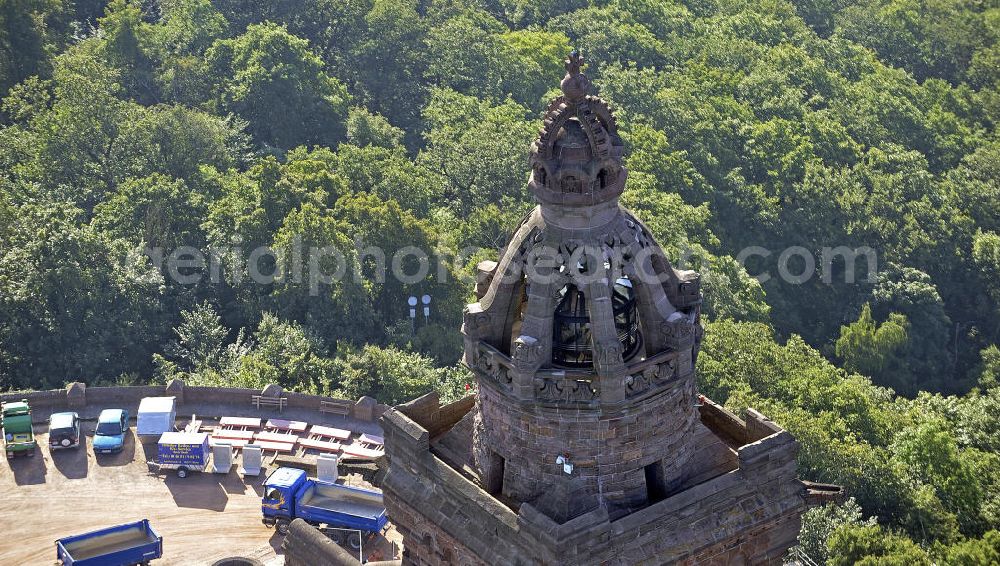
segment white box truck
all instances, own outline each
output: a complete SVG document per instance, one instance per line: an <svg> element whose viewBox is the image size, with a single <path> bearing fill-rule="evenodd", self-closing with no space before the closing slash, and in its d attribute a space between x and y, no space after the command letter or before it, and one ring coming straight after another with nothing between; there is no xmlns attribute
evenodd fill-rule
<svg viewBox="0 0 1000 566"><path fill-rule="evenodd" d="M141 436L158 436L165 432L175 432L175 424L176 410L174 397L148 397L141 400L137 416L136 433Z"/></svg>

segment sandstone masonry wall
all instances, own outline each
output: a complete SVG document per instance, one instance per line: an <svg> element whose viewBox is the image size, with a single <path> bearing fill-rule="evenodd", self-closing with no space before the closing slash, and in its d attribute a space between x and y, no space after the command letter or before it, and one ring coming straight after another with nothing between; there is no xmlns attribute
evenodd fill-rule
<svg viewBox="0 0 1000 566"><path fill-rule="evenodd" d="M699 415L692 408L695 404L694 376L680 379L643 403L611 416L600 410L567 409L522 404L493 388L484 386L478 391L479 415L494 425L480 428L488 440L481 445L505 458L502 494L520 501L531 501L538 497L546 497L547 490L565 479L564 467L555 460L560 454L568 458L574 466L574 476L582 479L585 487L576 495L589 501L580 503L584 510L604 502L616 513L644 506L647 501L645 466L655 464L662 467L662 476L667 492L683 483L688 468L686 464L696 447L690 441ZM489 469L490 454L476 453L478 468Z"/></svg>
<svg viewBox="0 0 1000 566"><path fill-rule="evenodd" d="M435 456L430 449L430 433L417 422L398 410L388 410L383 420L390 471L383 486L390 516L403 533L408 551L404 556L404 564L490 564L529 565L631 563L640 564L780 564L785 549L793 543L799 528L799 517L805 505L803 484L795 478L798 443L784 430L735 449L736 467L619 519L612 519L603 506L559 525L526 502L515 512ZM419 416L435 413L425 398Z"/></svg>

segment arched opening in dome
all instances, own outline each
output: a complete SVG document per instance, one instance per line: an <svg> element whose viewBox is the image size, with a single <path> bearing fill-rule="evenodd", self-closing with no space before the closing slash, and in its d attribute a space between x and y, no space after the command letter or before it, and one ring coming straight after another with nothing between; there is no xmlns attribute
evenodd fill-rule
<svg viewBox="0 0 1000 566"><path fill-rule="evenodd" d="M593 366L593 343L588 306L584 292L572 284L568 284L559 292L558 303L553 318L552 365L570 368L584 368ZM615 282L612 288L612 304L617 337L622 347L623 359L629 359L638 351L641 342L634 290L628 278L622 277Z"/></svg>
<svg viewBox="0 0 1000 566"><path fill-rule="evenodd" d="M534 178L536 182L543 187L547 186L547 173L544 167L540 165L536 165L534 172Z"/></svg>
<svg viewBox="0 0 1000 566"><path fill-rule="evenodd" d="M641 340L636 304L636 298L631 281L625 276L616 281L613 289L612 300L616 331L623 348L623 358L628 359L637 351Z"/></svg>
<svg viewBox="0 0 1000 566"><path fill-rule="evenodd" d="M513 342L521 333L521 328L528 302L526 277L522 275L512 292L512 297L516 297L511 300L509 304L503 336L507 337L502 343L494 346L499 350L508 356L512 354L513 350Z"/></svg>
<svg viewBox="0 0 1000 566"><path fill-rule="evenodd" d="M590 322L585 295L575 285L569 284L560 291L559 301L553 319L553 332L552 361L555 366L582 367L592 364L593 358Z"/></svg>
<svg viewBox="0 0 1000 566"><path fill-rule="evenodd" d="M607 169L603 168L599 171L597 176L598 184L599 189L602 190L606 188L608 184L608 177L609 177Z"/></svg>

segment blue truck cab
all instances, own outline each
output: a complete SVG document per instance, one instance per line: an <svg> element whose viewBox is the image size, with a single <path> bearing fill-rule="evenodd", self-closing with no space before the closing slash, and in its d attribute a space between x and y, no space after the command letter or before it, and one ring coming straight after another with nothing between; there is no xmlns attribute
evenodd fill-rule
<svg viewBox="0 0 1000 566"><path fill-rule="evenodd" d="M123 448L125 437L128 431L128 411L121 409L105 409L100 413L93 441L93 447L95 454L120 452Z"/></svg>
<svg viewBox="0 0 1000 566"><path fill-rule="evenodd" d="M78 535L61 538L55 541L57 563L63 566L124 566L137 564L146 565L151 561L162 556L162 537L152 528L147 518L137 522L114 526Z"/></svg>
<svg viewBox="0 0 1000 566"><path fill-rule="evenodd" d="M377 491L318 481L308 477L305 471L293 468L281 467L272 472L265 481L262 501L263 523L269 527L276 527L280 534L285 534L291 521L298 517L316 526L360 531L362 536L368 537L383 530L388 522L382 494ZM349 538L350 545L360 544L360 538Z"/></svg>

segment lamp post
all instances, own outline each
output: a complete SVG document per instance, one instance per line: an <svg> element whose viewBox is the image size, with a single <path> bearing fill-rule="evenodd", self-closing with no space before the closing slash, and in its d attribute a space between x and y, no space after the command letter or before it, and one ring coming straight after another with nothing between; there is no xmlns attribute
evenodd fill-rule
<svg viewBox="0 0 1000 566"><path fill-rule="evenodd" d="M415 330L416 308L418 301L416 296L411 296L408 298L409 312L409 316L411 320L411 334L415 334Z"/></svg>

